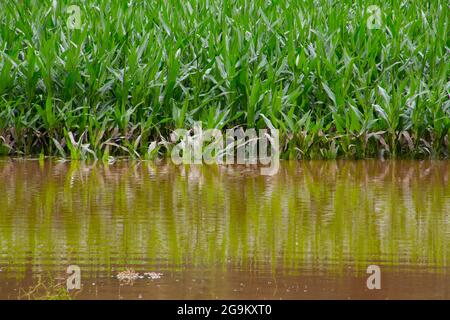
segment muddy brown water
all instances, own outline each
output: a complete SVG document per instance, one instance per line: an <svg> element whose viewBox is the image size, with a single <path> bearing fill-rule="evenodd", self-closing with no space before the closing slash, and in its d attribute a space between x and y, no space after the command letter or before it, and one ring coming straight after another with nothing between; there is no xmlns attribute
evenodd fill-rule
<svg viewBox="0 0 450 320"><path fill-rule="evenodd" d="M450 210L449 161L312 161L282 162L277 176L260 176L258 168L242 166L175 166L170 164L123 161L109 165L88 163L0 159L0 299L59 297L64 292L68 275L65 271L69 265L78 265L81 271L81 289L70 294L77 299L425 299L450 299ZM366 286L368 265L379 265L381 273L381 289L369 290ZM116 276L127 269L132 270L138 277L133 281L120 281Z"/></svg>

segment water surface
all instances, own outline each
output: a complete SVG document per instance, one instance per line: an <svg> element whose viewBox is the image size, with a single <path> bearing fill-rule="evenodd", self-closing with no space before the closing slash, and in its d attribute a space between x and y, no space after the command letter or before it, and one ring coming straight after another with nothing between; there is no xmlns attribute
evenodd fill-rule
<svg viewBox="0 0 450 320"><path fill-rule="evenodd" d="M277 176L260 176L258 168L242 166L176 166L169 164L123 161L110 165L75 162L59 163L55 161L11 160L0 160L0 299L16 299L42 279L51 279L56 283L65 283L68 265L79 265L82 273L82 288L75 298L90 299L318 299L369 299L424 298L450 299L450 212L449 161L316 161L282 162ZM380 266L382 274L382 290L368 290L366 286L366 268L373 263ZM132 269L141 276L131 283L120 282L116 276L127 268ZM149 279L147 272L163 273L159 279Z"/></svg>

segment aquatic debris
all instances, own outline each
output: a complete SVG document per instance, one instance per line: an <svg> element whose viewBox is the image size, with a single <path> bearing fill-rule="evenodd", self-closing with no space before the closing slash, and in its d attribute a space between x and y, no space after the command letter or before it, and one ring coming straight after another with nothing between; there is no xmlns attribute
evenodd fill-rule
<svg viewBox="0 0 450 320"><path fill-rule="evenodd" d="M143 274L148 278L152 280L159 279L163 276L163 273L150 272L147 272Z"/></svg>
<svg viewBox="0 0 450 320"><path fill-rule="evenodd" d="M116 276L118 280L127 284L131 284L139 277L139 273L135 272L134 269L128 268L126 270L119 273Z"/></svg>
<svg viewBox="0 0 450 320"><path fill-rule="evenodd" d="M127 268L126 270L119 273L116 276L118 280L127 284L132 284L135 280L140 279L147 278L153 280L160 279L163 275L163 273L155 272L147 272L142 275L138 273L133 269L131 268Z"/></svg>

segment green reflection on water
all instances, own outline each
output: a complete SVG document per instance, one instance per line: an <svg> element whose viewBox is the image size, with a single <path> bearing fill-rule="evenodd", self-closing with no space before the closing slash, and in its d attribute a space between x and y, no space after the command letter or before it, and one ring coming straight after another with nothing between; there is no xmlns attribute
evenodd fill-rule
<svg viewBox="0 0 450 320"><path fill-rule="evenodd" d="M278 174L272 177L260 176L258 169L244 166L178 166L138 162L120 162L110 166L101 164L69 163L0 160L0 266L8 275L20 278L32 273L63 270L70 264L77 264L92 275L110 275L113 268L117 270L129 266L177 271L199 268L224 270L228 268L249 271L275 271L293 274L315 270L340 273L349 265L362 273L369 264L388 265L392 267L421 267L438 271L448 266L450 255L450 214L449 161L333 161L283 162Z"/></svg>

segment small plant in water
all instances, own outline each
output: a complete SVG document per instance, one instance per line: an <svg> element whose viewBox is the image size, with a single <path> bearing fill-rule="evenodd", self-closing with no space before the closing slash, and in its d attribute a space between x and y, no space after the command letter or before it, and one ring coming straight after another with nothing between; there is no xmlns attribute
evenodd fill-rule
<svg viewBox="0 0 450 320"><path fill-rule="evenodd" d="M55 283L50 276L47 280L43 280L41 276L38 276L37 283L33 285L26 289L20 288L19 293L18 299L21 300L73 300L80 291L76 291L70 292L67 291L65 282L61 282Z"/></svg>

